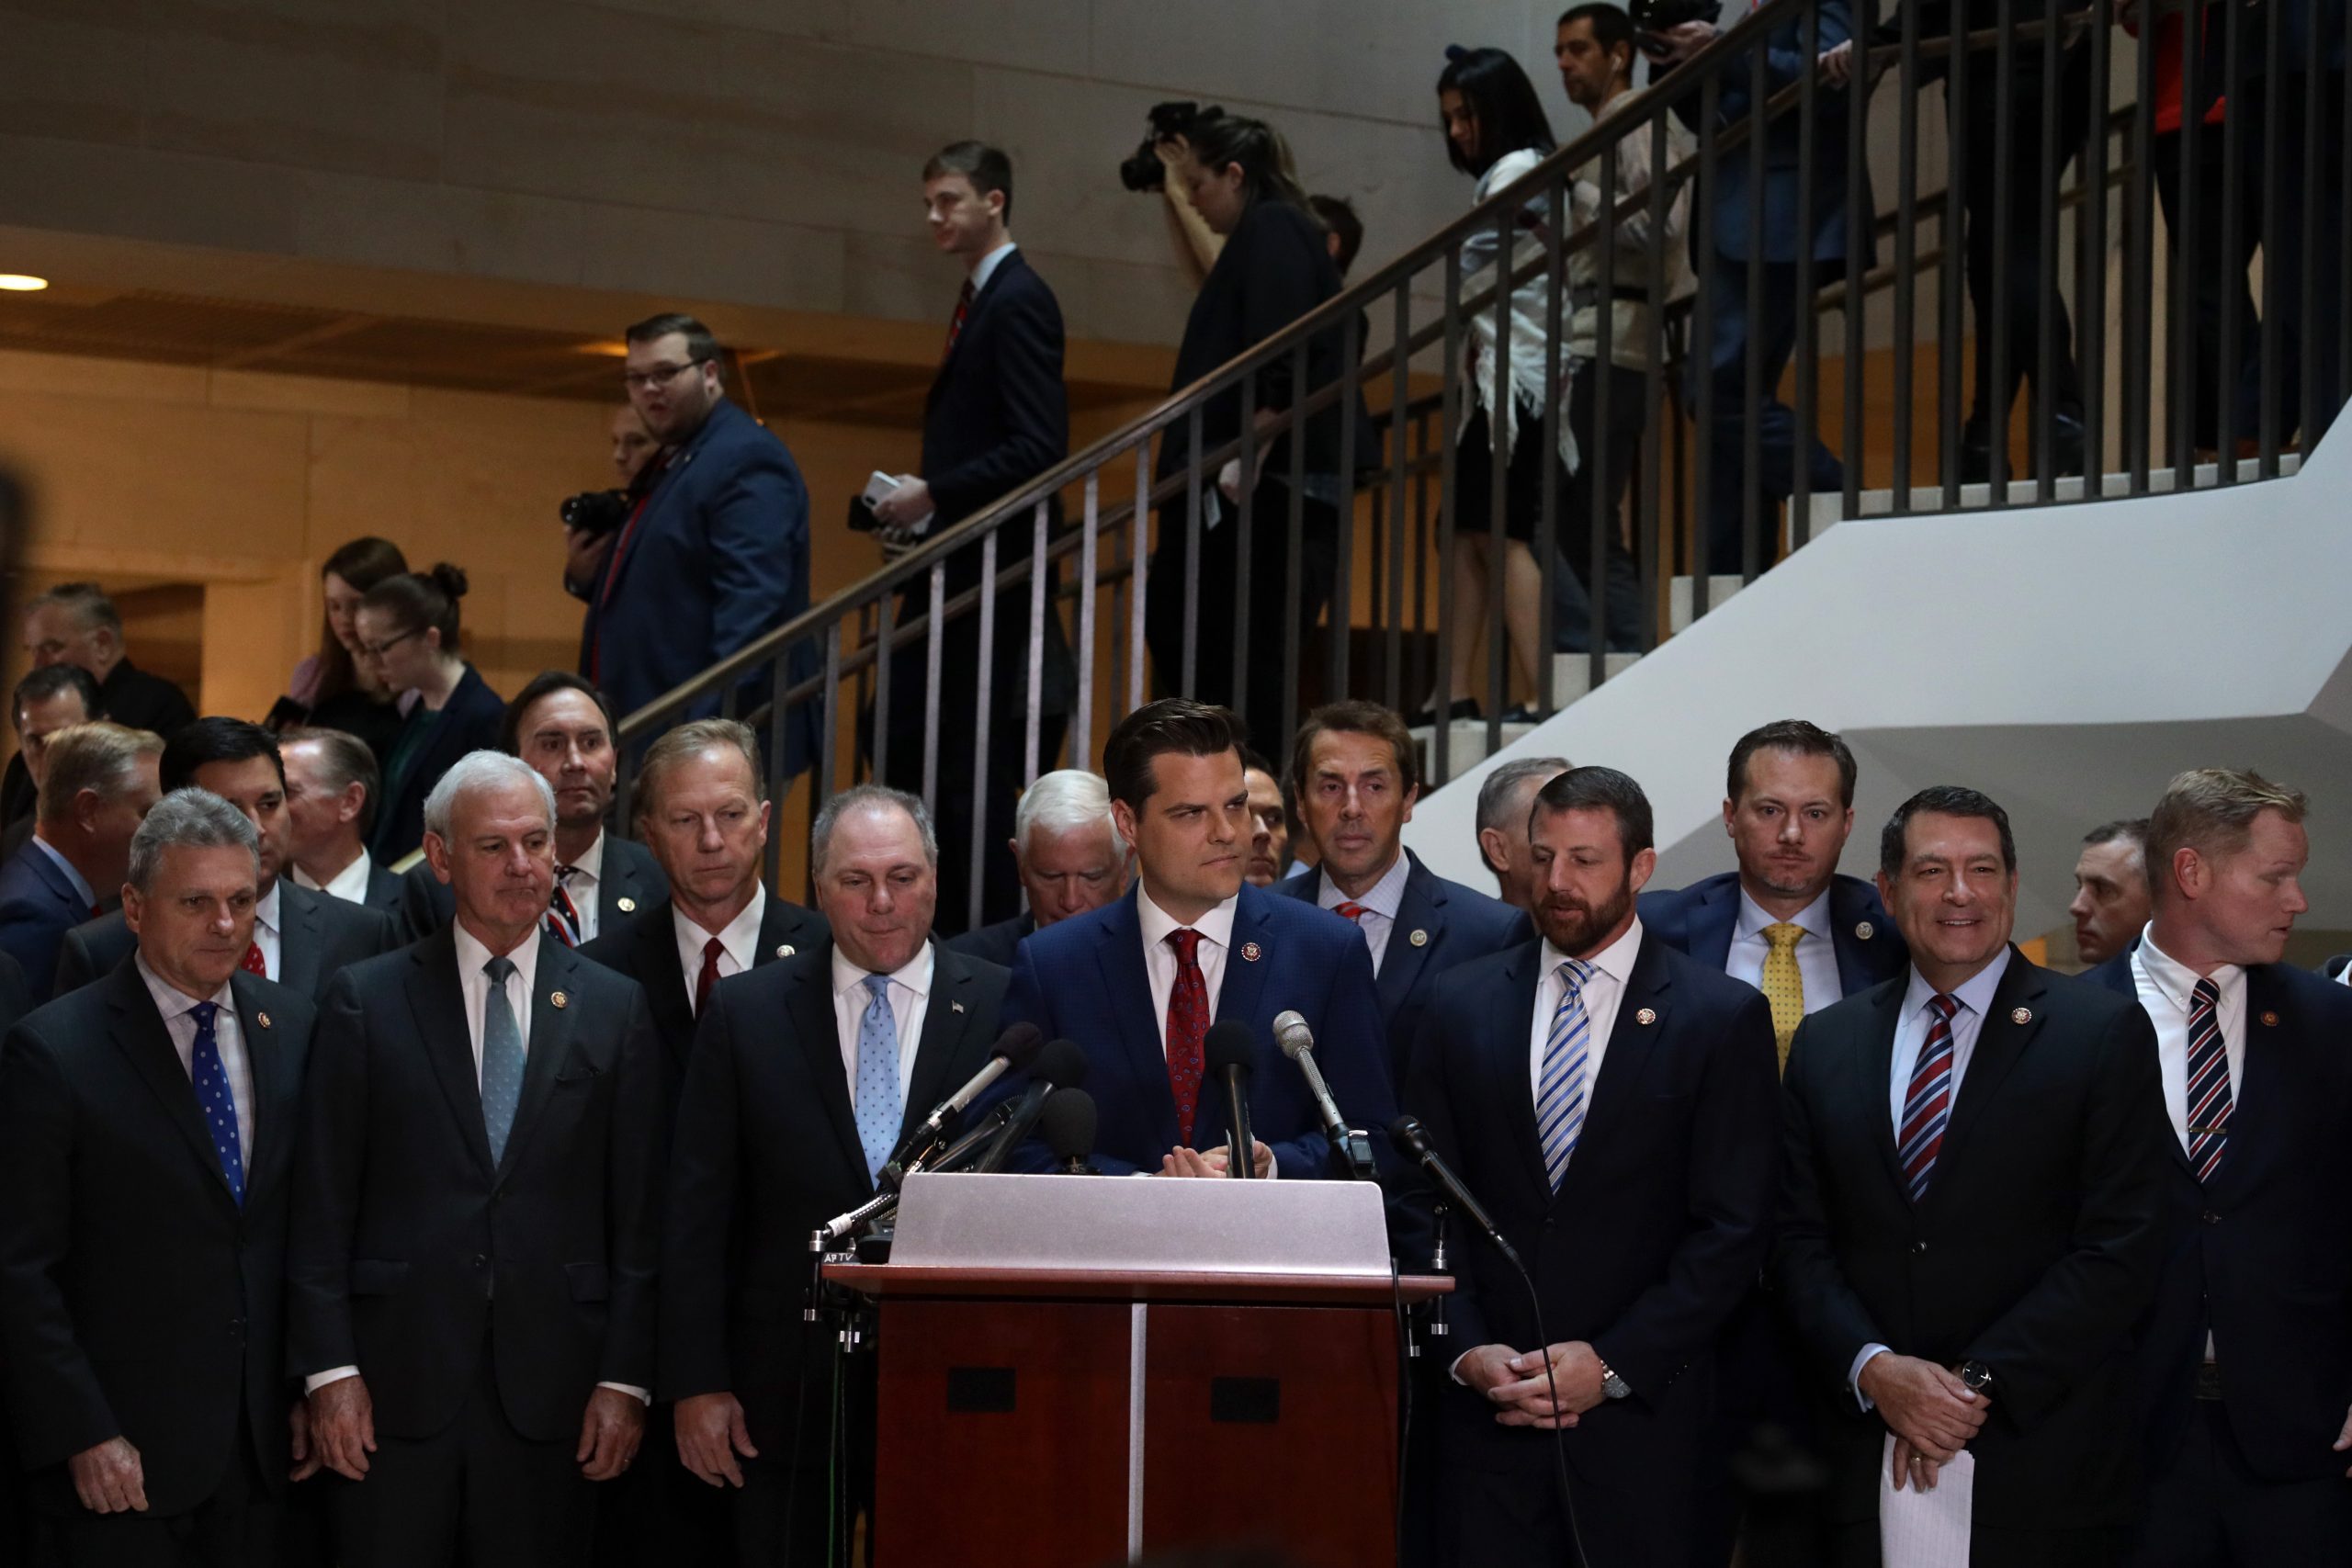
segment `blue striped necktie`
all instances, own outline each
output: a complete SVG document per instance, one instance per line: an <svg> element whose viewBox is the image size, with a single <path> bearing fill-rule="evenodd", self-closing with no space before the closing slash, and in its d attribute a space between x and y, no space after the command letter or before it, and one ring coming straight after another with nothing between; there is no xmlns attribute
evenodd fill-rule
<svg viewBox="0 0 2352 1568"><path fill-rule="evenodd" d="M2188 1046L2187 1066L2189 1157L2201 1185L2211 1181L2226 1151L2233 1101L2226 1051L2218 1019L2218 986L2209 977L2199 979L2193 987L2188 1013Z"/></svg>
<svg viewBox="0 0 2352 1568"><path fill-rule="evenodd" d="M1565 990L1552 1020L1547 1038L1536 1103L1539 1135L1551 1189L1557 1192L1587 1118L1590 1025L1580 991L1595 972L1594 964L1570 957L1558 965Z"/></svg>
<svg viewBox="0 0 2352 1568"><path fill-rule="evenodd" d="M1907 1192L1915 1203L1924 1199L1949 1121L1953 1097L1953 1072L1956 1063L1955 1043L1951 1026L1961 1004L1955 996L1939 993L1931 996L1927 1005L1936 1014L1920 1049L1906 1093L1897 1141Z"/></svg>

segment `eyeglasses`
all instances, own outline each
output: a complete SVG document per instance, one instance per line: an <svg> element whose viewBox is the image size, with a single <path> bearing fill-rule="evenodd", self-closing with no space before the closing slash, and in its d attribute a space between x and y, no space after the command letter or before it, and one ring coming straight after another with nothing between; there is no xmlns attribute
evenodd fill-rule
<svg viewBox="0 0 2352 1568"><path fill-rule="evenodd" d="M708 362L707 358L697 357L677 366L658 365L645 371L627 371L622 378L625 388L631 391L646 389L669 384L681 375Z"/></svg>
<svg viewBox="0 0 2352 1568"><path fill-rule="evenodd" d="M379 660L391 649L405 641L421 635L422 628L414 628L377 643L371 644L364 642L360 644L361 651L369 657Z"/></svg>

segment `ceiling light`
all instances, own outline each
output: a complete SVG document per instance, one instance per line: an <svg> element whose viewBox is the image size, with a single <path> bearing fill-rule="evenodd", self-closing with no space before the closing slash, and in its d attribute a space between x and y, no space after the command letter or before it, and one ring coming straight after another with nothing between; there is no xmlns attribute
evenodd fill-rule
<svg viewBox="0 0 2352 1568"><path fill-rule="evenodd" d="M28 275L7 273L0 273L0 291L32 292L47 289L50 281L43 277Z"/></svg>

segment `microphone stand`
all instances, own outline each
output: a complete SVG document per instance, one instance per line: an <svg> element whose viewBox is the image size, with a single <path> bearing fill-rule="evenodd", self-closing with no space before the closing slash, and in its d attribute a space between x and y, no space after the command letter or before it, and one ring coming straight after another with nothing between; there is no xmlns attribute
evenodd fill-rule
<svg viewBox="0 0 2352 1568"><path fill-rule="evenodd" d="M1432 1274L1451 1276L1447 1247L1450 1205L1441 1198L1434 1205L1434 1242L1430 1266ZM1446 1315L1448 1293L1437 1293L1430 1298L1429 1320L1425 1325L1425 1336L1430 1339L1443 1339L1450 1337L1450 1325ZM1420 1347L1417 1342L1412 1348L1412 1354L1419 1357Z"/></svg>

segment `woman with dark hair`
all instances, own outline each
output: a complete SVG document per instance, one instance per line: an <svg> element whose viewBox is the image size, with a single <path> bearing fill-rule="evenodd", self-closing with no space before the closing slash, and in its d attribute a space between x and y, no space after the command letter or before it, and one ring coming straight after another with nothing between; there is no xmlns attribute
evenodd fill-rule
<svg viewBox="0 0 2352 1568"><path fill-rule="evenodd" d="M1191 696L1236 708L1252 735L1279 736L1285 697L1296 690L1283 669L1282 628L1295 623L1304 647L1330 596L1341 510L1352 503L1352 479L1340 472L1340 412L1334 407L1259 448L1255 472L1245 476L1237 458L1202 478L1201 559L1193 563L1185 500L1164 507L1149 570L1146 629L1161 692L1182 689L1188 570L1197 565L1199 590ZM1192 307L1171 382L1171 393L1206 376L1339 294L1341 285L1320 223L1308 209L1286 145L1263 121L1221 114L1195 124L1182 176L1193 205L1225 242ZM1255 383L1255 422L1261 431L1295 400L1339 378L1340 334L1336 328L1309 340L1305 386L1294 386L1294 357L1283 354L1259 372ZM1206 400L1198 411L1200 448L1204 454L1232 444L1243 431L1238 386ZM1178 420L1162 435L1156 472L1161 479L1184 472L1193 451L1189 421ZM1249 602L1238 604L1229 586L1239 579L1239 505L1246 494L1251 510ZM1243 616L1256 632L1245 686L1238 690L1233 675L1235 628ZM1295 597L1286 591L1293 499L1298 501L1300 564ZM1303 437L1304 484L1295 499L1290 489L1291 443ZM1377 452L1359 452L1360 461L1376 463Z"/></svg>
<svg viewBox="0 0 2352 1568"><path fill-rule="evenodd" d="M399 546L371 535L350 540L334 550L322 566L321 581L324 610L318 650L297 664L285 699L271 714L271 728L300 725L338 729L359 737L375 751L379 766L400 730L402 716L395 704L396 692L383 686L359 654L355 614L364 594L381 581L409 570Z"/></svg>
<svg viewBox="0 0 2352 1568"><path fill-rule="evenodd" d="M459 601L468 590L464 570L442 562L426 573L405 573L386 579L366 592L355 613L359 651L386 687L403 694L406 716L383 766L383 797L368 848L376 863L390 866L422 846L424 800L449 766L472 750L498 749L505 704L459 655Z"/></svg>

